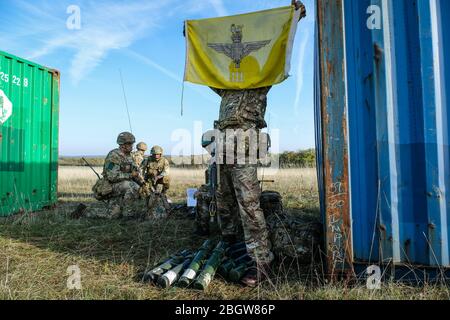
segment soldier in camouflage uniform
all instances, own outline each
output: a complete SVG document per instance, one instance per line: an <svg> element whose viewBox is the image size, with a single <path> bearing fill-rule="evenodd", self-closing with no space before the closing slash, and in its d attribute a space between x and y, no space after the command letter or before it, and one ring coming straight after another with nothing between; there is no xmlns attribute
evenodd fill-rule
<svg viewBox="0 0 450 320"><path fill-rule="evenodd" d="M162 156L164 150L159 146L153 146L151 150L151 156L146 159L143 165L144 171L143 173L146 187L151 192L147 192L148 196L148 213L154 216L165 216L167 212L171 209L167 199L166 193L170 187L170 179L169 175L170 165L168 160ZM157 206L162 203L166 212ZM157 188L162 185L162 189L160 192Z"/></svg>
<svg viewBox="0 0 450 320"><path fill-rule="evenodd" d="M166 158L162 156L164 150L159 146L154 146L151 150L151 156L145 161L144 166L144 177L146 182L151 183L155 188L159 185L162 185L162 193L166 193L170 186L170 179L169 174L170 166L169 162Z"/></svg>
<svg viewBox="0 0 450 320"><path fill-rule="evenodd" d="M219 165L219 184L217 194L217 210L220 220L223 239L233 243L238 236L238 226L241 222L248 253L255 262L256 268L250 268L242 280L242 283L248 286L256 286L268 273L270 264L274 258L271 248L268 231L264 215L260 205L261 190L257 175L257 164L237 164L235 155L235 164L227 164ZM258 132L267 126L264 119L267 103L267 95L271 87L241 90L221 89L212 88L222 99L219 112L218 129L222 131L229 129L255 130ZM301 9L300 19L306 16L306 10L302 2L292 0L297 10ZM236 207L239 212L237 216Z"/></svg>
<svg viewBox="0 0 450 320"><path fill-rule="evenodd" d="M112 193L108 200L108 210L105 212L92 212L87 215L91 217L114 218L118 218L122 216L131 217L142 213L142 207L139 206L139 193L140 185L144 183L140 168L136 165L131 156L132 149L135 142L135 138L131 133L123 132L118 136L117 141L119 148L113 150L106 156L102 176L112 185Z"/></svg>
<svg viewBox="0 0 450 320"><path fill-rule="evenodd" d="M248 253L256 263L257 268L250 270L242 281L245 285L255 286L267 271L268 267L274 257L271 248L266 222L260 204L261 189L257 176L257 164L237 164L235 154L235 164L219 164L219 183L217 193L217 207L223 239L232 243L239 240L239 226L241 222ZM227 129L241 129L245 130L252 129L258 131L267 126L264 118L267 102L267 97L270 87L244 90L231 90L213 89L222 99L219 115L218 129L223 132Z"/></svg>
<svg viewBox="0 0 450 320"><path fill-rule="evenodd" d="M136 145L136 151L132 152L132 157L138 167L143 168L143 166L145 158L145 152L146 152L148 148L146 143L142 142L141 142Z"/></svg>

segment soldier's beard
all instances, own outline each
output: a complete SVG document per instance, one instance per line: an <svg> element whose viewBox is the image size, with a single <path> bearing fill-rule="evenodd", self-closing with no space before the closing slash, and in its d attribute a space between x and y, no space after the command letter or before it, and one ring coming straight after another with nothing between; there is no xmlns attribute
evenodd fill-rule
<svg viewBox="0 0 450 320"><path fill-rule="evenodd" d="M130 155L132 150L133 149L125 146L121 146L120 148L122 152L126 155Z"/></svg>

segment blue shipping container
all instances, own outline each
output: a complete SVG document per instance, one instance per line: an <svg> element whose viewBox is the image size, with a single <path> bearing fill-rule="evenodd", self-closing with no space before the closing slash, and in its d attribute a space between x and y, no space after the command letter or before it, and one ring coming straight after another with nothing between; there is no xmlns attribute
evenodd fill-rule
<svg viewBox="0 0 450 320"><path fill-rule="evenodd" d="M450 176L449 113L450 97L450 36L445 36L445 30L450 30L450 0L316 0L317 23L316 34L316 118L317 152L322 214L326 231L326 250L328 258L328 269L332 274L344 270L354 270L356 266L378 263L397 267L412 266L419 268L449 268Z"/></svg>

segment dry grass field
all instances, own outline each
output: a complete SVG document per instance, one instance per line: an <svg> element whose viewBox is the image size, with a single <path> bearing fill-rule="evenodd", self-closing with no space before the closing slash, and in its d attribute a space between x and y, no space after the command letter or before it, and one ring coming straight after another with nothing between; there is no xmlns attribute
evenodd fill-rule
<svg viewBox="0 0 450 320"><path fill-rule="evenodd" d="M35 213L28 213L0 219L0 299L450 299L449 289L443 284L436 285L428 284L418 287L393 282L384 284L381 290L368 290L363 282L351 285L343 283L327 284L320 266L299 266L294 263L283 263L275 267L273 277L255 289L251 289L228 283L218 276L204 292L177 288L161 289L139 281L136 276L140 272L151 267L159 260L180 249L197 247L205 240L192 235L194 221L184 216L171 217L162 221L147 221L121 220L109 221L94 219L71 220L68 215L81 201L91 207L102 205L91 197L90 190L96 179L88 167L61 167L59 177L59 203L54 210ZM282 195L286 209L293 214L319 215L317 185L314 169L284 169L273 175L266 169L264 179L276 179L275 183L265 183L264 189L278 190ZM189 187L197 187L203 182L204 174L202 170L172 169L172 187L168 195L175 204L182 204L185 200L185 190ZM67 289L68 266L77 265L81 272L81 290Z"/></svg>

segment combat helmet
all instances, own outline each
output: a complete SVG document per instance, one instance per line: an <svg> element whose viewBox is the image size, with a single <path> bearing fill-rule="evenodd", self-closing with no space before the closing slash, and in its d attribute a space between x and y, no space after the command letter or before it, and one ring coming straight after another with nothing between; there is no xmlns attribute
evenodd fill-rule
<svg viewBox="0 0 450 320"><path fill-rule="evenodd" d="M137 144L136 147L138 150L143 151L144 151L144 152L148 150L148 147L146 143L145 142L141 142Z"/></svg>
<svg viewBox="0 0 450 320"><path fill-rule="evenodd" d="M151 154L154 155L159 154L163 154L163 150L162 147L155 145L157 146L153 146L151 150Z"/></svg>
<svg viewBox="0 0 450 320"><path fill-rule="evenodd" d="M117 138L117 144L120 145L127 144L131 144L135 143L135 138L133 134L128 132L123 132L119 134Z"/></svg>

